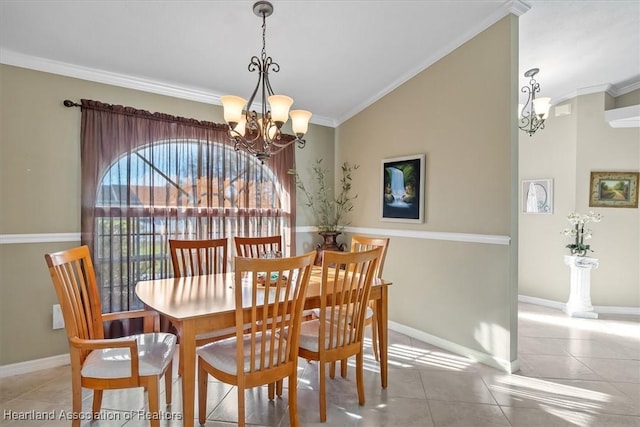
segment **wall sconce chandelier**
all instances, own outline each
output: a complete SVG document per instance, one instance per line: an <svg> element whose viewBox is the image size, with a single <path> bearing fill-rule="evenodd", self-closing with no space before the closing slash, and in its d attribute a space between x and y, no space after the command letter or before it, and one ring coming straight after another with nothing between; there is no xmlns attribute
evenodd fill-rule
<svg viewBox="0 0 640 427"><path fill-rule="evenodd" d="M307 131L309 120L312 114L308 111L302 110L289 110L294 101L288 96L274 94L269 80L269 71L278 72L281 67L266 54L265 44L266 38L266 18L273 13L273 5L267 1L258 1L253 6L253 11L255 15L262 18L262 51L260 57L252 56L248 68L250 72L257 71L259 75L257 84L248 101L238 96L221 96L224 113L224 118L229 127L229 135L234 141L236 151L241 149L256 156L259 160L264 161L291 144L297 141L299 147L303 148L305 144L304 135ZM292 121L292 128L295 136L284 134L280 130L287 121L290 114ZM254 110L250 110L259 92L261 100L261 109L260 114Z"/></svg>
<svg viewBox="0 0 640 427"><path fill-rule="evenodd" d="M521 92L526 93L528 98L525 104L519 104L519 128L528 133L530 137L539 129L544 129L544 123L548 116L551 104L550 103L551 98L548 97L536 98L536 93L540 92L540 86L534 77L539 71L538 67L525 71L524 76L530 78L529 85L522 86Z"/></svg>

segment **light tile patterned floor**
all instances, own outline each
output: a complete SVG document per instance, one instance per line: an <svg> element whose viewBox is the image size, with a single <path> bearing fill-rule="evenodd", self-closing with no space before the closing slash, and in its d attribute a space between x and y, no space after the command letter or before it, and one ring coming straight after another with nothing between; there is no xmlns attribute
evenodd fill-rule
<svg viewBox="0 0 640 427"><path fill-rule="evenodd" d="M377 364L369 357L365 376L366 404L360 407L357 402L354 368L350 366L348 378L327 379L328 417L326 424L318 422L317 365L301 361L299 377L299 418L302 426L417 426L454 427L510 426L527 427L575 426L631 426L640 427L640 321L638 317L602 315L599 320L570 318L560 311L520 303L519 326L519 358L522 371L510 375L400 334L390 332L390 368L388 389L381 390ZM0 426L69 426L70 422L59 417L70 409L70 375L68 366L0 379ZM105 392L102 420L85 425L137 427L149 424L139 416L146 402L142 389ZM283 398L268 401L265 388L247 391L247 422L252 425L289 426L285 391ZM235 388L211 380L208 399L208 427L234 425L237 421ZM55 420L7 420L8 411L42 413L53 411ZM178 382L174 388L173 403L164 414L167 419L181 414L180 388ZM180 420L164 420L162 426L181 426ZM85 407L89 409L91 392L86 390Z"/></svg>

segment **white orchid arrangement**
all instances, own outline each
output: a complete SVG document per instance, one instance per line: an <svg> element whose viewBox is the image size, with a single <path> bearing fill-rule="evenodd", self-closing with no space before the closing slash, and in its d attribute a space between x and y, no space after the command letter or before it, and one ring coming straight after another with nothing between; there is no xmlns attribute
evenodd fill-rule
<svg viewBox="0 0 640 427"><path fill-rule="evenodd" d="M588 251L593 251L588 244L585 244L584 241L592 238L592 231L584 226L588 223L592 222L596 223L600 222L602 218L601 214L591 211L586 214L580 214L572 211L567 217L568 221L573 227L562 230L564 235L574 238L574 243L565 246L570 249L572 255L585 256Z"/></svg>

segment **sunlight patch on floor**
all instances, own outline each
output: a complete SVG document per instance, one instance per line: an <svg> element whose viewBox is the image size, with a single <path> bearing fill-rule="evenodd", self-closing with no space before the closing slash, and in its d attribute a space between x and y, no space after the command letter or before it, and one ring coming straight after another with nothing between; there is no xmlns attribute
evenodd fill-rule
<svg viewBox="0 0 640 427"><path fill-rule="evenodd" d="M590 426L593 419L592 414L599 414L606 405L613 400L609 394L593 391L578 387L561 384L555 382L516 375L512 375L495 380L505 385L489 385L489 389L493 392L498 392L509 396L516 401L533 401L539 404L539 408L552 415L563 419L569 422L584 426Z"/></svg>
<svg viewBox="0 0 640 427"><path fill-rule="evenodd" d="M553 407L545 405L541 405L541 409L550 414L578 426L591 426L596 427L594 416L586 413L580 412L575 412L568 409Z"/></svg>
<svg viewBox="0 0 640 427"><path fill-rule="evenodd" d="M617 322L615 328L611 328L609 324L606 320L596 320L576 318L567 317L522 311L519 311L519 319L525 320L557 326L563 326L569 328L593 332L597 332L640 340L640 327L637 323L631 324L624 324Z"/></svg>
<svg viewBox="0 0 640 427"><path fill-rule="evenodd" d="M400 344L395 344L389 347L389 364L391 365L404 367L429 366L458 371L465 369L473 363L470 360L464 357L438 351L422 349Z"/></svg>
<svg viewBox="0 0 640 427"><path fill-rule="evenodd" d="M499 379L498 382L514 386L525 387L555 394L559 394L601 402L607 402L611 401L611 396L605 393L588 390L578 387L555 383L545 380L521 376L519 375L510 375Z"/></svg>

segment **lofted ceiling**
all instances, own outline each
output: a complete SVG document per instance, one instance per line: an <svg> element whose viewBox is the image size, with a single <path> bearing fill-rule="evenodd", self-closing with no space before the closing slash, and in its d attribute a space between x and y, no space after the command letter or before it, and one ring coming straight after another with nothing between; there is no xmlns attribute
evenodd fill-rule
<svg viewBox="0 0 640 427"><path fill-rule="evenodd" d="M567 1L537 0L396 0L382 1L322 0L273 0L274 14L267 19L266 51L282 68L270 78L275 92L290 95L295 99L294 107L314 112L313 123L336 126L432 64L509 13L520 15L520 81L523 86L529 80L522 76L527 69L537 67L542 96L550 96L555 104L578 94L607 90L615 96L640 88L640 0ZM29 0L0 0L0 62L7 64L217 104L221 95L234 94L248 98L256 82L256 73L249 73L247 67L251 56L260 54L262 40L261 19L252 14L253 1L191 0Z"/></svg>

